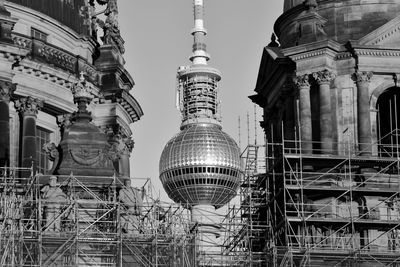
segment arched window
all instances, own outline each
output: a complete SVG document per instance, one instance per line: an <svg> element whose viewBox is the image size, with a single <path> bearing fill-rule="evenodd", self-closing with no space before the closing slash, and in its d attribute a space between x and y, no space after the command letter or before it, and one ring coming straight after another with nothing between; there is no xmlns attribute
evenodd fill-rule
<svg viewBox="0 0 400 267"><path fill-rule="evenodd" d="M379 150L380 156L387 157L395 157L399 154L400 150L400 87L392 87L387 90L380 95L377 102L377 124L378 140Z"/></svg>

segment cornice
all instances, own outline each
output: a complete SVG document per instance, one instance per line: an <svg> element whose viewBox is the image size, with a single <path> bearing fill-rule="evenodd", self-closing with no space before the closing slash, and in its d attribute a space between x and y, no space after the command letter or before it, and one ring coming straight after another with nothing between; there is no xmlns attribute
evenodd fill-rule
<svg viewBox="0 0 400 267"><path fill-rule="evenodd" d="M119 97L118 95L116 101L124 108L131 118L133 122L139 121L142 116L143 116L143 112L139 104L136 100L132 95L125 91L122 91L122 92Z"/></svg>
<svg viewBox="0 0 400 267"><path fill-rule="evenodd" d="M297 61L320 56L326 55L330 57L335 58L338 53L344 49L340 44L332 40L323 40L325 41L316 42L283 49L282 52L285 56L290 57L293 61Z"/></svg>
<svg viewBox="0 0 400 267"><path fill-rule="evenodd" d="M358 56L363 56L382 57L400 57L400 51L399 49L393 50L387 49L381 50L383 49L369 48L354 48L354 53Z"/></svg>

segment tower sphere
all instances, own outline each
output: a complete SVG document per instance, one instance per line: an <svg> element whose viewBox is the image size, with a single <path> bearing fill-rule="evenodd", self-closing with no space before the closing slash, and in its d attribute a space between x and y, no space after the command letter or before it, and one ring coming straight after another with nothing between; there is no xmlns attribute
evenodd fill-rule
<svg viewBox="0 0 400 267"><path fill-rule="evenodd" d="M160 178L169 197L176 202L193 206L205 204L214 206L217 208L224 205L234 197L238 188L241 174L239 151L237 144L228 134L224 133L219 125L208 123L201 123L187 126L167 143L162 153L159 166Z"/></svg>

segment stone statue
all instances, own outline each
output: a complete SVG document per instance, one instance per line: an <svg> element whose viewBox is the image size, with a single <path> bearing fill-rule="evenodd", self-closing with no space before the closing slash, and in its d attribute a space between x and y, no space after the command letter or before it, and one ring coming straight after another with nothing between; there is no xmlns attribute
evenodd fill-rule
<svg viewBox="0 0 400 267"><path fill-rule="evenodd" d="M67 197L65 193L57 186L57 177L51 175L49 185L47 185L41 190L44 209L44 215L46 226L47 231L59 232L61 228L61 220L59 216L61 211L61 207L62 203L66 201Z"/></svg>
<svg viewBox="0 0 400 267"><path fill-rule="evenodd" d="M103 28L104 32L104 36L102 37L102 41L106 44L115 46L120 52L122 55L125 51L124 46L124 42L120 34L120 30L118 22L118 11L117 0L107 0L107 6L104 12L106 19L104 22L98 19L97 20L98 25Z"/></svg>
<svg viewBox="0 0 400 267"><path fill-rule="evenodd" d="M125 208L121 214L121 218L123 226L124 231L130 234L138 233L139 218L138 217L140 214L141 208L143 204L141 195L139 189L131 187L131 183L130 179L126 179L124 188L120 190L119 195L119 200Z"/></svg>

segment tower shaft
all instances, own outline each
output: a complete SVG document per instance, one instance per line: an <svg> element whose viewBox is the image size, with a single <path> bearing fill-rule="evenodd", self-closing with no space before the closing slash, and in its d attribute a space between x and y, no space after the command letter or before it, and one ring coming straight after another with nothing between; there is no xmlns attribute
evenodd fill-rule
<svg viewBox="0 0 400 267"><path fill-rule="evenodd" d="M204 26L204 4L203 0L194 0L194 27L192 31L192 35L194 36L193 53L190 59L194 65L202 64L200 65L206 65L208 60L209 60L209 56L206 51L207 51L206 44L206 36L207 32Z"/></svg>

